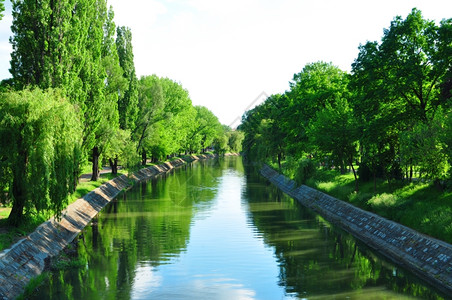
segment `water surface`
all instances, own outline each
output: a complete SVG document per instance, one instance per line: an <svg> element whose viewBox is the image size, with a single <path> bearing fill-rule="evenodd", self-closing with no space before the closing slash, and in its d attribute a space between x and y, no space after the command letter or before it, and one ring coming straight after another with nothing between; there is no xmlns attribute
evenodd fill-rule
<svg viewBox="0 0 452 300"><path fill-rule="evenodd" d="M442 299L438 294L415 277L378 256L349 235L325 222L320 216L313 213L279 191L250 167L244 168L241 158L231 158L197 162L180 168L170 173L139 184L109 204L79 237L74 258L86 262L82 268L53 272L47 282L35 292L32 299L284 299Z"/></svg>

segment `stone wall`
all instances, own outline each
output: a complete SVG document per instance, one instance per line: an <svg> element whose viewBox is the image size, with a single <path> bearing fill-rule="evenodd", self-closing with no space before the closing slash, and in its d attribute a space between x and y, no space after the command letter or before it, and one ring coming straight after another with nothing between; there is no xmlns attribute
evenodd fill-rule
<svg viewBox="0 0 452 300"><path fill-rule="evenodd" d="M312 209L334 224L339 226L353 235L395 263L403 266L448 295L452 295L452 245L425 235L395 222L386 219L370 212L362 210L350 204L337 199L319 191L304 185L297 187L295 182L289 179L265 165L261 170L261 174L287 194L297 200L303 205Z"/></svg>
<svg viewBox="0 0 452 300"><path fill-rule="evenodd" d="M14 299L23 292L24 288L32 278L42 273L44 269L46 258L56 255L69 244L102 208L104 207L122 191L131 187L135 182L148 179L158 174L167 172L186 163L186 161L191 161L213 157L215 155L201 155L197 156L191 156L185 160L179 159L173 161L139 170L129 177L125 175L120 176L108 182L79 199L67 207L62 213L61 221L53 218L42 224L32 233L9 248L0 252L0 299Z"/></svg>

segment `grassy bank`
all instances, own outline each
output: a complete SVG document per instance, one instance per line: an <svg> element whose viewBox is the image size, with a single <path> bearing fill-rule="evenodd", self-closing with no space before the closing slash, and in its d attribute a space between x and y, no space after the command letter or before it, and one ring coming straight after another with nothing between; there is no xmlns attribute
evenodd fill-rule
<svg viewBox="0 0 452 300"><path fill-rule="evenodd" d="M413 182L399 181L393 181L389 183L385 180L377 179L376 189L374 193L374 182L359 182L359 192L354 191L355 185L354 178L352 173L342 174L334 170L327 170L322 168L316 170L315 175L306 181L306 185L322 191L341 200L346 201L358 207L375 213L386 218L397 222L421 232L452 244L452 191L439 191L433 184L420 181Z"/></svg>
<svg viewBox="0 0 452 300"><path fill-rule="evenodd" d="M11 210L11 207L0 207L0 251L9 247L22 237L27 235L32 232L41 224L51 217L52 214L50 212L38 214L32 213L25 218L18 228L7 226L7 219ZM112 173L101 174L98 181L80 181L74 193L68 197L68 205L74 202L96 188L115 177L121 175L121 169L116 176L111 174Z"/></svg>

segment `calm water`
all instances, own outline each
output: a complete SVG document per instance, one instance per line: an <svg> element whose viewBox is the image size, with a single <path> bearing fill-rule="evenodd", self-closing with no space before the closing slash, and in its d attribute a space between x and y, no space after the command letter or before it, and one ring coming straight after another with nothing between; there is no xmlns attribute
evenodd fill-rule
<svg viewBox="0 0 452 300"><path fill-rule="evenodd" d="M106 207L78 239L76 256L87 263L83 268L53 272L47 282L34 293L34 299L268 299L434 299L441 298L434 291L409 274L380 258L349 235L334 227L277 190L251 168L244 168L241 158L228 158L194 163L145 183L139 184Z"/></svg>

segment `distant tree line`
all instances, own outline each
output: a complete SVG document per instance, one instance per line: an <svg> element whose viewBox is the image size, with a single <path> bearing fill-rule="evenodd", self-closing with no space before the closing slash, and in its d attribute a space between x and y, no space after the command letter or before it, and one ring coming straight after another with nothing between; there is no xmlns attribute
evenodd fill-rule
<svg viewBox="0 0 452 300"><path fill-rule="evenodd" d="M76 187L82 166L92 163L92 180L97 180L101 163L110 163L113 173L117 172L119 164L128 168L136 168L139 163L145 165L148 160L157 161L179 154L204 152L216 145L215 150L219 153L232 150L240 150L230 137L238 135L222 126L215 115L205 107L193 106L187 90L173 80L152 75L138 78L135 70L131 29L115 25L113 9L107 7L107 0L38 1L24 0L12 0L13 11L11 69L12 78L2 81L0 99L0 202L12 202L12 210L8 220L11 225L18 225L25 214L35 211L51 210L58 215L67 202L67 197ZM4 2L0 1L0 13Z"/></svg>
<svg viewBox="0 0 452 300"><path fill-rule="evenodd" d="M430 180L439 186L447 179L451 179L452 135L452 19L442 20L439 24L423 18L421 11L414 8L406 18L395 17L379 42L369 42L359 46L359 54L352 65L351 75L329 63L317 62L306 65L300 73L294 75L288 91L268 97L264 103L245 113L240 128L245 133L244 150L247 157L253 160L275 163L279 167L296 168L295 174L302 182L316 166L334 167L344 172L348 169L355 175L356 189L358 191L358 180L393 179L412 179L414 172L426 180Z"/></svg>

